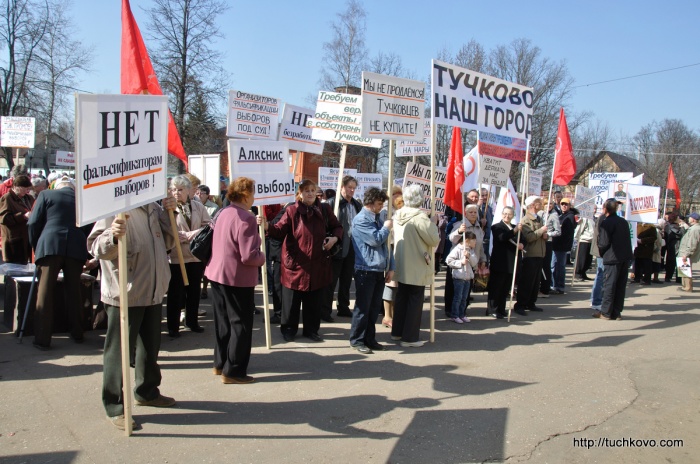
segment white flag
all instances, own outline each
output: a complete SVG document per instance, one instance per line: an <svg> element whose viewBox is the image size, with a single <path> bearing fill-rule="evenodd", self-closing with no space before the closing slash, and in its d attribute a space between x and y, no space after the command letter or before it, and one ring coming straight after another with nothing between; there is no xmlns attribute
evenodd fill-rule
<svg viewBox="0 0 700 464"><path fill-rule="evenodd" d="M515 189L509 177L508 179L508 188L501 187L498 196L496 206L494 212L491 226L496 223L500 222L502 219L502 212L505 206L511 206L514 210L514 217L510 223L514 225L520 222L521 214L521 207ZM493 245L493 236L489 243L489 254L491 253Z"/></svg>
<svg viewBox="0 0 700 464"><path fill-rule="evenodd" d="M463 161L465 180L462 186L462 192L468 192L474 189L478 191L480 187L479 180L480 167L479 158L477 147L474 147L464 156Z"/></svg>

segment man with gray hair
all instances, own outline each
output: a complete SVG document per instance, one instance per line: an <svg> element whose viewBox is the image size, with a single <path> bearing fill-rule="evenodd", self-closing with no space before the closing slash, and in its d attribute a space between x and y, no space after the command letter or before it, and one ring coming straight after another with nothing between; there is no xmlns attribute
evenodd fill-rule
<svg viewBox="0 0 700 464"><path fill-rule="evenodd" d="M41 191L47 189L48 185L47 181L44 178L37 176L31 178L32 190L28 193L36 199Z"/></svg>

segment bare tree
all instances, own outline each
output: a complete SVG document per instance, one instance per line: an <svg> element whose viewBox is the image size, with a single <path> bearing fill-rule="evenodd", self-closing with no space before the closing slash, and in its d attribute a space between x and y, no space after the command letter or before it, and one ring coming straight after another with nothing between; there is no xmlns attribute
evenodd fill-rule
<svg viewBox="0 0 700 464"><path fill-rule="evenodd" d="M607 150L611 150L611 146L614 142L612 132L608 124L598 119L594 122L588 120L584 123L578 125L575 129L570 131L572 143L577 161L577 165L580 167L586 164L601 151Z"/></svg>
<svg viewBox="0 0 700 464"><path fill-rule="evenodd" d="M188 147L186 125L186 116L195 99L205 101L209 107L226 98L226 91L229 86L225 71L221 66L222 54L212 47L214 40L223 37L217 24L217 18L230 7L227 2L218 0L153 0L154 6L147 10L149 18L148 35L156 44L151 55L164 93L172 95L171 111L184 145ZM189 136L195 136L190 131Z"/></svg>
<svg viewBox="0 0 700 464"><path fill-rule="evenodd" d="M361 73L367 60L368 52L365 43L366 20L367 14L362 4L356 0L347 0L345 11L338 13L336 21L331 24L334 38L322 45L325 51L319 84L323 90L330 90L340 87L360 86Z"/></svg>

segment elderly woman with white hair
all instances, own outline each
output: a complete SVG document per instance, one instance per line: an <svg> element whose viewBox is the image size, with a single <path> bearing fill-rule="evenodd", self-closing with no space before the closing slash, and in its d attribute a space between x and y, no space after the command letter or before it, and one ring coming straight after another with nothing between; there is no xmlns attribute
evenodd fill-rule
<svg viewBox="0 0 700 464"><path fill-rule="evenodd" d="M168 290L167 303L167 326L170 337L175 338L179 337L180 317L181 308L185 306L185 325L193 332L203 332L203 328L198 324L198 312L200 300L201 283L205 268L205 264L195 257L189 250L189 244L196 236L210 221L210 217L204 205L198 201L192 201L190 194L192 190L192 183L185 175L178 175L171 180L170 187L171 192L177 203L177 209L176 222L183 255L183 260L189 285L185 287L181 273L179 259L176 253L171 253L169 257L170 262L171 278Z"/></svg>
<svg viewBox="0 0 700 464"><path fill-rule="evenodd" d="M438 245L440 238L438 228L419 207L425 199L421 188L418 184L407 186L403 191L404 207L397 211L394 224L395 250L395 272L394 277L398 284L391 335L393 340L401 340L402 347L418 347L424 344L419 338L425 286L431 284L434 271L434 260L433 248Z"/></svg>

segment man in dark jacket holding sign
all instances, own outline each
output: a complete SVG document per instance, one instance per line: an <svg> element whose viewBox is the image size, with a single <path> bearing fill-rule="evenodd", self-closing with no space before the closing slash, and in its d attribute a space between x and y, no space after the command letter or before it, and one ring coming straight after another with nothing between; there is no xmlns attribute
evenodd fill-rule
<svg viewBox="0 0 700 464"><path fill-rule="evenodd" d="M617 216L617 207L620 202L610 197L604 204L604 213L606 217L601 224L597 244L604 266L604 277L603 298L600 312L593 315L597 317L610 320L620 319L624 304L626 286L629 263L633 256L630 237L630 230L628 222L624 218Z"/></svg>

